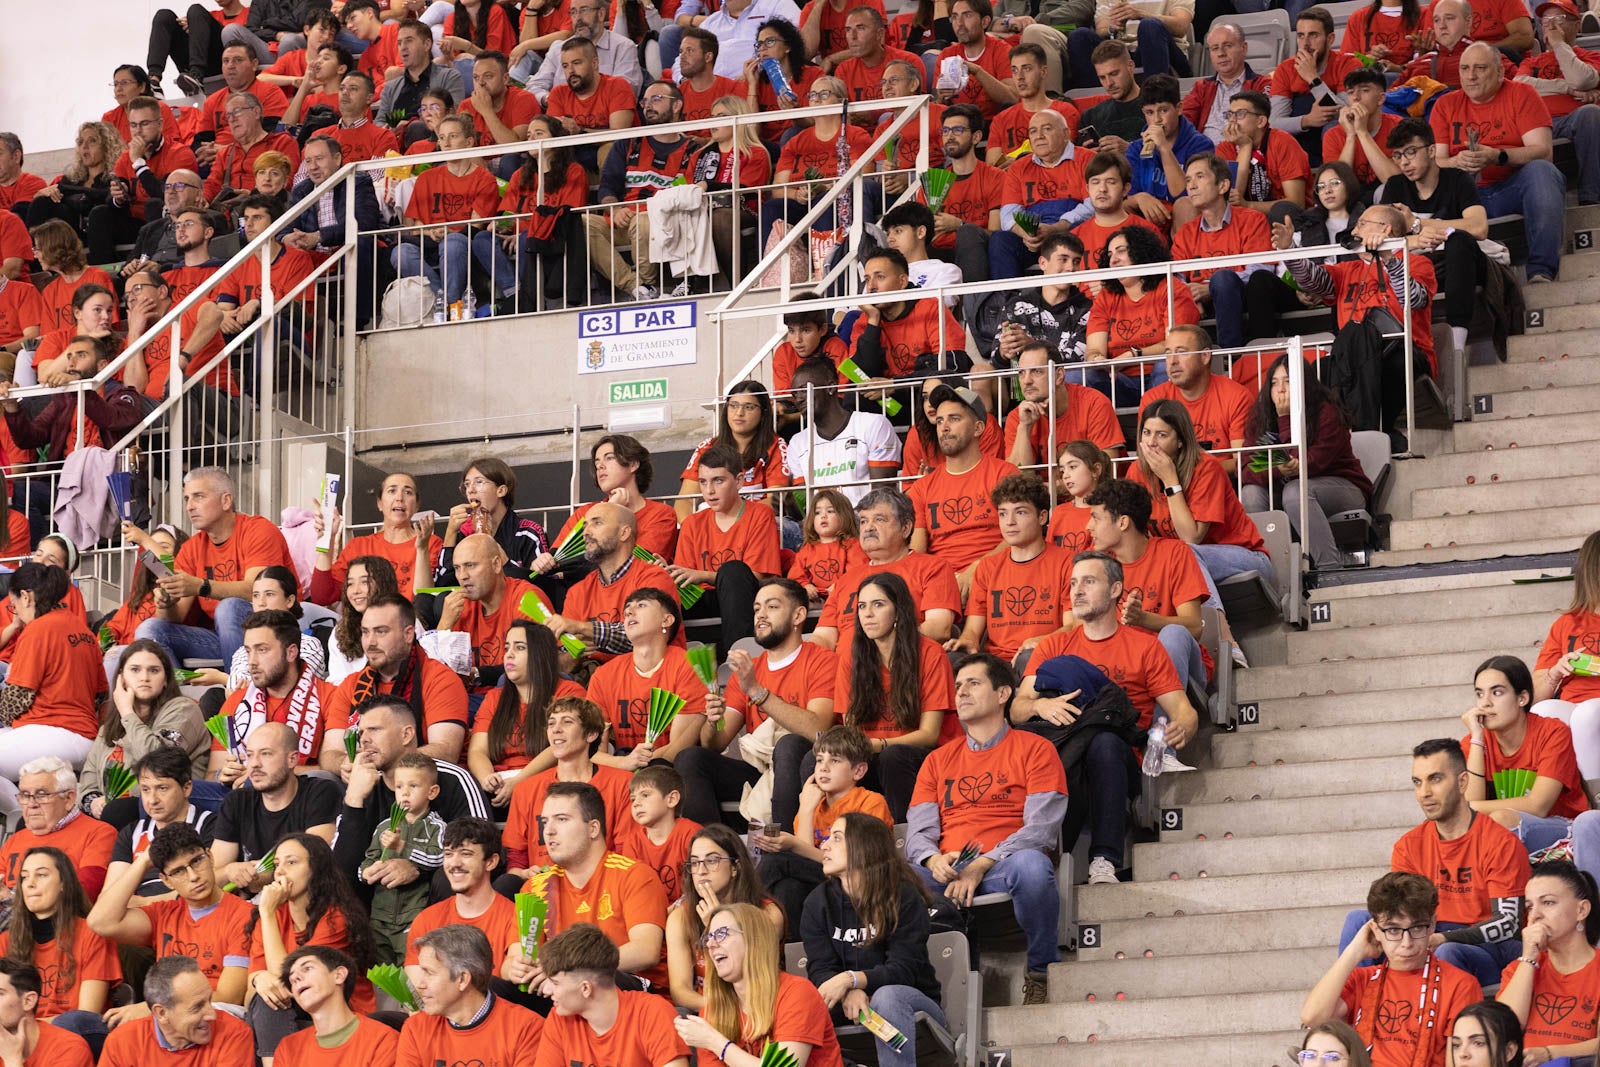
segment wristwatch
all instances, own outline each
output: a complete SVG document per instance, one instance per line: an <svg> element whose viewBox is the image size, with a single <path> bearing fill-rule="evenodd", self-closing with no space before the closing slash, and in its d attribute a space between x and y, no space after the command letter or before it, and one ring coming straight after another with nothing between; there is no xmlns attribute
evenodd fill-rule
<svg viewBox="0 0 1600 1067"><path fill-rule="evenodd" d="M211 581L208 579L202 581L198 592L201 597L206 598L210 598L211 592Z"/></svg>
<svg viewBox="0 0 1600 1067"><path fill-rule="evenodd" d="M1497 159L1500 165L1507 165L1509 162L1509 155L1507 150L1503 149L1499 151Z"/></svg>
<svg viewBox="0 0 1600 1067"><path fill-rule="evenodd" d="M1183 487L1180 483L1169 486L1164 486L1162 490L1163 494L1168 497L1179 495L1183 492Z"/></svg>

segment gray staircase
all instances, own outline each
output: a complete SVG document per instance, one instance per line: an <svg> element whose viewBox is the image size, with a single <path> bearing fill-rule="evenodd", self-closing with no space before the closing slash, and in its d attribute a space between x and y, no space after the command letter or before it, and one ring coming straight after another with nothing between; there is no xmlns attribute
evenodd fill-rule
<svg viewBox="0 0 1600 1067"><path fill-rule="evenodd" d="M1009 1049L1017 1067L1130 1067L1175 1059L1218 1067L1288 1067L1304 994L1333 958L1341 920L1387 866L1393 842L1421 819L1409 787L1409 749L1427 738L1461 736L1474 666L1493 654L1511 653L1531 663L1551 622L1573 596L1571 582L1515 582L1569 573L1541 562L1454 574L1443 568L1313 590L1307 598L1319 608L1307 630L1284 634L1282 660L1237 673L1237 701L1254 707L1254 722L1204 736L1183 755L1200 769L1159 781L1165 820L1157 839L1132 846L1132 882L1079 888L1080 948L1051 971L1049 1010L997 1006L986 1013L989 1046ZM1527 306L1544 310L1544 327L1513 339L1507 363L1471 367L1468 387L1491 408L1445 434L1433 455L1396 462L1389 497L1391 550L1375 554L1373 568L1569 553L1600 524L1600 254L1567 255L1559 283L1527 289ZM1568 229L1600 226L1600 210L1571 209Z"/></svg>

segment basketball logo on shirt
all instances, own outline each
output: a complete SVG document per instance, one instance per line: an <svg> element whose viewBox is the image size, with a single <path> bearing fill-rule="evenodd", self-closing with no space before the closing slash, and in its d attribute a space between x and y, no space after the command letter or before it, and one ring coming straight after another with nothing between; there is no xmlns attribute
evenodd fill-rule
<svg viewBox="0 0 1600 1067"><path fill-rule="evenodd" d="M234 560L222 560L205 568L209 580L234 581L239 579L238 563Z"/></svg>
<svg viewBox="0 0 1600 1067"><path fill-rule="evenodd" d="M42 989L42 998L52 997L57 992L57 983L59 979L59 967L53 964L38 967Z"/></svg>
<svg viewBox="0 0 1600 1067"><path fill-rule="evenodd" d="M944 801L943 808L950 809L956 805L952 793L958 793L963 800L970 804L978 804L987 794L996 781L992 773L986 772L980 776L969 775L956 779L945 779Z"/></svg>
<svg viewBox="0 0 1600 1067"><path fill-rule="evenodd" d="M940 508L945 518L949 520L952 524L959 525L966 523L972 516L974 511L974 500L971 496L951 497L943 501Z"/></svg>
<svg viewBox="0 0 1600 1067"><path fill-rule="evenodd" d="M1087 551L1092 547L1090 535L1085 531L1058 535L1053 538L1056 545L1065 549L1074 554L1080 551Z"/></svg>
<svg viewBox="0 0 1600 1067"><path fill-rule="evenodd" d="M1405 1000L1385 1000L1377 1007L1376 1020L1378 1028L1385 1034L1392 1037L1398 1035L1404 1025L1411 1017L1413 1008L1410 1002Z"/></svg>
<svg viewBox="0 0 1600 1067"><path fill-rule="evenodd" d="M1012 586L1002 590L995 591L994 596L997 604L1003 604L1007 612L1016 617L1021 617L1029 611L1040 597L1040 590L1031 586ZM996 617L1000 616L1000 610L991 613ZM1048 593L1044 593L1044 597L1048 599Z"/></svg>
<svg viewBox="0 0 1600 1067"><path fill-rule="evenodd" d="M812 563L809 569L814 585L830 585L840 577L841 567L839 561L834 559L822 559Z"/></svg>
<svg viewBox="0 0 1600 1067"><path fill-rule="evenodd" d="M1549 1026L1554 1026L1567 1017L1577 1006L1577 996L1560 996L1550 993L1539 993L1534 999L1534 1007L1542 1020Z"/></svg>
<svg viewBox="0 0 1600 1067"><path fill-rule="evenodd" d="M1139 324L1135 321L1125 318L1112 322L1112 328L1119 339L1126 342L1136 337L1139 331Z"/></svg>
<svg viewBox="0 0 1600 1067"><path fill-rule="evenodd" d="M499 665L503 662L502 636L498 635L492 635L486 638L476 651L475 664L479 667Z"/></svg>
<svg viewBox="0 0 1600 1067"><path fill-rule="evenodd" d="M1584 633L1569 635L1567 639L1567 646L1566 651L1570 653L1575 651L1600 650L1600 631L1589 631Z"/></svg>
<svg viewBox="0 0 1600 1067"><path fill-rule="evenodd" d="M735 553L730 549L724 549L713 552L703 550L700 552L703 569L714 571L735 558Z"/></svg>
<svg viewBox="0 0 1600 1067"><path fill-rule="evenodd" d="M636 719L640 723L645 722L647 717L647 702L645 698L628 699L624 698L617 701L619 718L618 725L619 729L631 729Z"/></svg>

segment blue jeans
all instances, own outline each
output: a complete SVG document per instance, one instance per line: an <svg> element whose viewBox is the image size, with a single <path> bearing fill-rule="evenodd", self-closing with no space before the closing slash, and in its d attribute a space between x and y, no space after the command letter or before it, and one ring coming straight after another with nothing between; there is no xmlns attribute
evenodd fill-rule
<svg viewBox="0 0 1600 1067"><path fill-rule="evenodd" d="M1236 270L1218 270L1209 278L1209 294L1217 326L1218 345L1225 348L1237 348L1245 345L1245 278Z"/></svg>
<svg viewBox="0 0 1600 1067"><path fill-rule="evenodd" d="M1157 18L1138 19L1136 43L1133 48L1137 63L1142 67L1146 77L1160 73L1173 73L1183 78L1192 74L1190 63L1165 25ZM1104 39L1091 25L1074 29L1067 39L1070 74L1075 88L1099 88L1091 56L1096 48Z"/></svg>
<svg viewBox="0 0 1600 1067"><path fill-rule="evenodd" d="M522 276L532 274L532 256L527 246L526 239L519 236L517 242L517 260L515 264L507 253L499 235L488 230L480 230L472 236L470 243L473 255L479 264L489 275L492 289L497 295L508 296L517 292Z"/></svg>
<svg viewBox="0 0 1600 1067"><path fill-rule="evenodd" d="M675 20L664 23L658 32L658 44L662 69L670 76L674 65L679 57L683 28Z"/></svg>
<svg viewBox="0 0 1600 1067"><path fill-rule="evenodd" d="M1136 408L1146 389L1160 384L1168 380L1165 362L1159 362L1143 364L1144 379L1125 375L1119 370L1114 372L1108 369L1083 369L1082 374L1082 384L1101 392L1110 398L1117 408ZM1075 379L1079 376L1075 367L1070 377ZM1084 368L1091 368L1094 364L1083 364Z"/></svg>
<svg viewBox="0 0 1600 1067"><path fill-rule="evenodd" d="M424 276L435 291L441 288L440 269L443 273L443 289L446 302L453 303L461 298L466 288L470 247L468 235L460 232L450 232L439 242L427 237L419 239L413 234L406 235L391 253L391 262L398 277Z"/></svg>
<svg viewBox="0 0 1600 1067"><path fill-rule="evenodd" d="M1583 105L1568 114L1553 119L1553 136L1559 138L1571 138L1578 161L1579 169L1578 203L1586 205L1600 203L1600 105Z"/></svg>
<svg viewBox="0 0 1600 1067"><path fill-rule="evenodd" d="M1187 628L1178 624L1168 624L1157 633L1158 639L1170 657L1186 689L1193 682L1203 691L1207 685L1207 678L1199 644Z"/></svg>
<svg viewBox="0 0 1600 1067"><path fill-rule="evenodd" d="M70 1010L52 1018L51 1024L82 1037L89 1046L92 1055L97 1059L109 1030L104 1020L98 1013L80 1010Z"/></svg>
<svg viewBox="0 0 1600 1067"><path fill-rule="evenodd" d="M1447 942L1435 950L1434 957L1468 972L1482 985L1498 985L1504 967L1521 954L1521 940L1505 940L1479 945ZM1340 937L1338 950L1341 954L1371 918L1371 914L1364 909L1355 909L1347 915ZM1464 928L1464 923L1438 922L1435 930L1444 933ZM1362 965L1373 965L1377 960L1363 960Z"/></svg>
<svg viewBox="0 0 1600 1067"><path fill-rule="evenodd" d="M1014 915L1027 940L1027 971L1044 971L1050 963L1058 962L1060 958L1057 942L1060 901L1056 884L1055 868L1047 854L1030 849L1023 849L1012 854L995 865L982 880L977 890L977 894L1004 892L1011 893ZM944 886L939 885L925 866L918 864L915 868L932 892L943 893Z"/></svg>
<svg viewBox="0 0 1600 1067"><path fill-rule="evenodd" d="M250 601L240 598L228 598L218 602L213 619L214 630L153 618L147 619L137 628L136 637L152 639L166 649L176 665L181 665L185 659L220 659L224 665L231 663L233 655L243 645L243 621L253 610Z"/></svg>
<svg viewBox="0 0 1600 1067"><path fill-rule="evenodd" d="M1259 552L1236 545L1208 544L1191 545L1199 558L1203 567L1214 581L1218 582L1247 571L1253 571L1260 575L1270 586L1275 588L1275 578L1270 557L1264 552Z"/></svg>
<svg viewBox="0 0 1600 1067"><path fill-rule="evenodd" d="M1557 275L1563 237L1565 181L1559 170L1550 161L1536 160L1523 165L1502 181L1477 187L1479 198L1490 218L1512 214L1523 215L1528 247L1527 272L1529 276L1544 275L1553 278Z"/></svg>
<svg viewBox="0 0 1600 1067"><path fill-rule="evenodd" d="M917 1061L915 1015L919 1012L927 1013L942 1025L947 1025L941 1006L915 987L906 985L889 985L880 987L871 994L869 1000L871 1008L906 1036L906 1042L898 1052L881 1040L876 1041L879 1067L914 1067Z"/></svg>
<svg viewBox="0 0 1600 1067"><path fill-rule="evenodd" d="M996 279L1021 277L1026 270L1037 263L1037 254L1028 251L1022 239L1007 229L988 234L988 254L991 278Z"/></svg>

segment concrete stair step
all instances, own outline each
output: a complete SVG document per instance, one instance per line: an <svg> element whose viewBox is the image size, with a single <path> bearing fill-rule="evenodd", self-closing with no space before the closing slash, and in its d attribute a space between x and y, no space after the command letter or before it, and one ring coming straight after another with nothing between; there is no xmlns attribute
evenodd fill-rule
<svg viewBox="0 0 1600 1067"><path fill-rule="evenodd" d="M1430 573L1420 577L1387 579L1339 585L1313 591L1311 599L1332 601L1338 606L1332 623L1312 625L1337 625L1345 604L1383 603L1404 609L1396 600L1403 595L1408 603L1414 594L1444 593L1494 587L1514 588L1514 580L1558 576L1569 577L1571 572L1568 567L1501 569L1500 571L1475 570L1452 573Z"/></svg>
<svg viewBox="0 0 1600 1067"><path fill-rule="evenodd" d="M1469 386L1472 393L1505 394L1526 389L1537 393L1552 388L1582 387L1600 381L1600 367L1594 359L1568 355L1564 357L1561 351L1546 348L1544 361L1520 361L1474 365L1469 368Z"/></svg>
<svg viewBox="0 0 1600 1067"><path fill-rule="evenodd" d="M1160 831L1161 843L1180 843L1186 841L1267 837L1278 834L1314 833L1330 825L1330 813L1338 812L1338 825L1344 829L1408 828L1421 820L1412 792L1398 788L1402 779L1395 778L1396 791L1378 792L1378 783L1373 783L1373 790L1339 796L1322 796L1171 806L1163 814L1176 810L1183 829Z"/></svg>
<svg viewBox="0 0 1600 1067"><path fill-rule="evenodd" d="M1560 282L1547 284L1554 285L1570 284L1600 276L1600 263L1592 250L1577 252L1573 251L1569 248L1560 261ZM1568 230L1591 228L1593 224L1574 224L1569 219ZM1578 209L1569 207L1569 213Z"/></svg>
<svg viewBox="0 0 1600 1067"><path fill-rule="evenodd" d="M1186 996L1201 988L1214 996L1244 993L1308 990L1328 967L1330 960L1326 947L1284 950L1209 954L1201 956L1145 958L1088 962L1082 960L1050 965L1050 1002L1064 1004L1085 1001L1092 995L1097 1001L1116 1000L1119 993L1132 1000Z"/></svg>
<svg viewBox="0 0 1600 1067"><path fill-rule="evenodd" d="M1524 417L1543 414L1549 415L1593 410L1595 403L1594 391L1590 385L1582 386L1525 388L1489 394L1492 408L1489 413L1478 418Z"/></svg>
<svg viewBox="0 0 1600 1067"><path fill-rule="evenodd" d="M1309 797L1328 798L1371 790L1377 782L1406 782L1411 764L1409 756L1372 756L1364 754L1356 758L1327 760L1310 763L1215 769L1164 777L1159 788L1162 806L1239 803Z"/></svg>
<svg viewBox="0 0 1600 1067"><path fill-rule="evenodd" d="M1505 598L1502 614L1487 613L1465 617L1437 617L1423 625L1414 621L1322 632L1290 632L1287 636L1288 664L1307 665L1356 658L1428 654L1440 646L1453 648L1492 647L1497 641L1513 643L1543 638L1548 630L1553 612L1543 610L1527 611L1512 595ZM1465 516L1456 521L1470 521L1477 516Z"/></svg>
<svg viewBox="0 0 1600 1067"><path fill-rule="evenodd" d="M1335 597L1334 593L1368 588L1367 584L1311 592L1310 601L1328 603L1328 620L1312 623L1307 633L1332 636L1335 631L1474 618L1512 608L1520 613L1564 610L1572 595L1572 585L1568 581L1518 585L1502 572L1491 575L1493 582L1456 588L1435 588L1431 577L1421 589L1398 590L1385 583L1371 583L1372 595ZM1454 489L1423 490L1427 493L1452 493ZM1516 572L1520 576L1537 576L1535 572ZM1508 483L1506 488L1515 488L1518 483Z"/></svg>
<svg viewBox="0 0 1600 1067"><path fill-rule="evenodd" d="M1293 730L1233 732L1212 734L1209 766L1220 767L1238 767L1282 762L1288 764L1321 760L1334 753L1360 752L1364 755L1409 753L1418 743L1434 738L1460 736L1463 731L1458 712L1433 719L1305 728Z"/></svg>
<svg viewBox="0 0 1600 1067"><path fill-rule="evenodd" d="M1038 1045L1012 1048L1012 1063L1017 1067L1148 1067L1152 1063L1187 1062L1203 1063L1209 1067L1294 1067L1291 1050L1299 1048L1301 1035L1298 1031L1280 1029L1273 1032L1205 1036L1193 1035L1175 1040L1160 1039Z"/></svg>
<svg viewBox="0 0 1600 1067"><path fill-rule="evenodd" d="M1593 301L1595 294L1595 287L1590 280L1592 274L1575 279L1569 278L1565 263L1563 265L1562 280L1532 288L1526 295L1532 299L1528 302L1529 309L1566 307Z"/></svg>
<svg viewBox="0 0 1600 1067"><path fill-rule="evenodd" d="M1522 557L1576 552L1587 533L1480 544L1458 544L1374 553L1370 560L1373 567L1401 567L1435 563Z"/></svg>
<svg viewBox="0 0 1600 1067"><path fill-rule="evenodd" d="M1530 330L1527 335L1533 337L1559 332L1588 330L1600 325L1600 306L1593 302L1593 284L1587 287L1590 292L1590 299L1586 300L1576 298L1565 304L1554 304L1548 301L1542 291L1536 289L1533 296L1545 312L1545 323L1542 329ZM1574 286L1573 295L1582 290L1584 286ZM1555 296L1559 299L1570 294L1560 293Z"/></svg>
<svg viewBox="0 0 1600 1067"><path fill-rule="evenodd" d="M1511 651L1504 642L1497 640L1478 649L1434 653L1424 657L1375 657L1322 664L1310 672L1303 666L1279 666L1255 667L1236 675L1239 700L1245 701L1327 694L1360 694L1368 691L1392 689L1400 682L1407 688L1459 685L1469 681L1474 667L1488 654Z"/></svg>
<svg viewBox="0 0 1600 1067"><path fill-rule="evenodd" d="M991 1035L1003 1034L1015 1044L1039 1045L1066 1042L1114 1043L1120 1040L1166 1038L1278 1031L1287 1023L1297 1020L1305 992L1285 991L1241 995L1230 998L1227 1011L1218 1011L1216 1001L1207 995L1140 1001L1105 1000L1054 1005L1047 1011L1018 1007L991 1008L987 1013L987 1032Z"/></svg>
<svg viewBox="0 0 1600 1067"><path fill-rule="evenodd" d="M1272 909L1290 898L1303 907L1346 905L1351 900L1363 900L1372 881L1386 872L1384 867L1335 869L1307 879L1297 872L1110 885L1086 885L1077 889L1079 923L1101 923L1199 915L1211 915Z"/></svg>
<svg viewBox="0 0 1600 1067"><path fill-rule="evenodd" d="M1364 867L1388 864L1394 842L1400 835L1389 828L1302 834L1285 834L1262 838L1241 838L1173 843L1142 843L1135 845L1133 867L1136 881L1178 878L1219 877L1252 874L1335 870L1353 866ZM1402 761L1409 767L1409 757Z"/></svg>
<svg viewBox="0 0 1600 1067"><path fill-rule="evenodd" d="M1365 890L1345 904L1334 906L1298 908L1099 923L1098 939L1103 947L1085 950L1080 937L1079 960L1129 958L1159 959L1213 953L1218 946L1227 945L1236 951L1260 951L1325 946L1331 964L1339 932L1347 912L1364 904Z"/></svg>
<svg viewBox="0 0 1600 1067"><path fill-rule="evenodd" d="M1566 507L1574 500L1574 481L1570 478L1541 478L1537 479L1422 489L1411 494L1411 518L1415 519ZM1517 598L1520 603L1524 591L1520 591Z"/></svg>
<svg viewBox="0 0 1600 1067"><path fill-rule="evenodd" d="M1458 423L1454 429L1454 451L1459 452L1491 448L1500 449L1595 440L1600 434L1600 428L1590 411L1564 414L1536 415L1523 418L1498 418L1486 416L1468 423Z"/></svg>
<svg viewBox="0 0 1600 1067"><path fill-rule="evenodd" d="M1600 504L1585 503L1556 508L1527 509L1495 513L1395 521L1390 528L1391 547L1396 550L1505 543L1508 531L1527 531L1547 540L1563 537L1582 537L1600 527Z"/></svg>
<svg viewBox="0 0 1600 1067"><path fill-rule="evenodd" d="M1551 445L1532 445L1509 449L1460 451L1398 462L1392 466L1393 482L1389 499L1394 500L1421 488L1504 482L1535 478L1591 477L1600 467L1600 458L1593 454L1593 450Z"/></svg>
<svg viewBox="0 0 1600 1067"><path fill-rule="evenodd" d="M1260 703L1257 724L1238 726L1237 733L1251 735L1314 728L1395 722L1399 716L1411 720L1439 720L1466 709L1472 698L1470 687L1464 680L1460 685L1446 685L1414 690L1384 690L1365 693L1358 700L1342 694L1273 700Z"/></svg>
<svg viewBox="0 0 1600 1067"><path fill-rule="evenodd" d="M1559 359L1580 359L1600 356L1600 342L1585 327L1565 330L1537 330L1508 338L1508 362L1513 363L1527 363L1550 362Z"/></svg>

